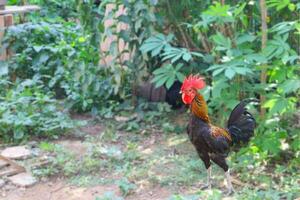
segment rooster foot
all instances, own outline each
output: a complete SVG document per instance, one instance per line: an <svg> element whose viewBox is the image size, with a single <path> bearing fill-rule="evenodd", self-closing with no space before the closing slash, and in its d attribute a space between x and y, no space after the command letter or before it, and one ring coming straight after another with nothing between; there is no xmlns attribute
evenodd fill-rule
<svg viewBox="0 0 300 200"><path fill-rule="evenodd" d="M211 190L211 167L210 165L208 169L207 167L207 183L199 188L202 190L207 189Z"/></svg>
<svg viewBox="0 0 300 200"><path fill-rule="evenodd" d="M212 187L211 184L207 183L208 184L205 184L201 186L200 187L201 190L205 190L206 189L211 190Z"/></svg>
<svg viewBox="0 0 300 200"><path fill-rule="evenodd" d="M225 172L225 174L227 182L227 186L228 190L225 195L228 196L232 195L234 192L235 192L233 187L231 181L230 171L229 170Z"/></svg>
<svg viewBox="0 0 300 200"><path fill-rule="evenodd" d="M228 189L228 190L225 194L225 196L230 196L234 194L235 193L234 189Z"/></svg>

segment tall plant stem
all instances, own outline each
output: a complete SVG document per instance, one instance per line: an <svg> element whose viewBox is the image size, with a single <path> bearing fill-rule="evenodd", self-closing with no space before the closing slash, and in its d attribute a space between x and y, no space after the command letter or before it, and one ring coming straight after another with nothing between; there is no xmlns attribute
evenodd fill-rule
<svg viewBox="0 0 300 200"><path fill-rule="evenodd" d="M267 39L267 28L268 30L267 23L267 9L266 5L265 0L260 0L259 3L260 3L261 17L261 30L262 34L261 47L262 51L265 47L266 49ZM260 96L260 101L261 105L260 110L260 116L263 117L265 116L266 111L263 105L266 99L265 95L263 92ZM266 65L262 66L262 69L260 77L260 81L262 85L265 85L266 83L267 78Z"/></svg>

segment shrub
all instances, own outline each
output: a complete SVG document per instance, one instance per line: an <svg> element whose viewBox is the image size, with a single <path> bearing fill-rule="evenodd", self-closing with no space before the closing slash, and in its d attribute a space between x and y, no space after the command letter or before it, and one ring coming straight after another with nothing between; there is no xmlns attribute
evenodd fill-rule
<svg viewBox="0 0 300 200"><path fill-rule="evenodd" d="M84 35L81 27L72 23L58 24L54 24L43 22L38 23L28 23L15 26L8 29L3 43L10 48L15 53L8 62L8 72L12 78L27 79L35 79L41 81L45 90L53 91L57 97L62 98L67 97L68 103L68 107L78 111L84 111L97 110L102 106L107 105L108 99L116 99L125 97L125 90L120 88L126 88L127 75L128 70L118 65L105 68L99 66L99 51L93 46L89 45L89 35Z"/></svg>
<svg viewBox="0 0 300 200"><path fill-rule="evenodd" d="M57 109L58 103L50 93L45 93L42 87L32 80L26 80L13 84L6 81L1 81L0 97L0 138L7 140L19 140L27 138L31 135L38 136L55 136L74 126L73 121L69 118L67 114Z"/></svg>

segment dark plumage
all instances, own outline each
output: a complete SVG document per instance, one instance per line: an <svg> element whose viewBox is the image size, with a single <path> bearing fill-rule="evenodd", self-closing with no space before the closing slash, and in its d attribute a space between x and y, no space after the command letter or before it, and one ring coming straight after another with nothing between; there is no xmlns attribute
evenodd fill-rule
<svg viewBox="0 0 300 200"><path fill-rule="evenodd" d="M229 118L227 128L225 129L218 127L212 124L208 115L207 109L207 105L202 95L198 93L197 89L202 89L205 85L202 78L198 76L190 76L185 80L181 89L183 102L190 105L191 114L187 130L190 139L202 161L203 161L208 172L208 188L210 185L211 160L212 161L222 168L225 172L228 185L229 193L233 192L233 188L230 179L229 168L226 162L226 158L230 150L231 145L242 142L248 142L250 138L254 134L255 120L251 114L245 108L247 102L245 101L240 102L232 111Z"/></svg>
<svg viewBox="0 0 300 200"><path fill-rule="evenodd" d="M179 94L182 83L178 81L175 81L173 85L167 90L166 95L166 102L170 105L171 105L173 109L176 109L182 107L181 95Z"/></svg>
<svg viewBox="0 0 300 200"><path fill-rule="evenodd" d="M231 114L228 121L228 129L224 129L217 127L213 125L208 121L194 114L191 115L189 122L188 129L188 133L189 137L197 152L202 161L204 162L206 169L209 169L211 165L211 161L220 166L227 174L229 168L226 162L226 158L230 150L230 146L236 143L244 142L248 142L251 136L253 136L255 125L255 120L251 114L247 111L245 107L246 103L242 102L238 104ZM192 105L195 104L198 106L196 102L200 95L197 95L193 101ZM230 188L229 187L230 193L234 190L229 182ZM200 104L205 105L205 103L203 102ZM190 106L194 107L195 110L195 106Z"/></svg>
<svg viewBox="0 0 300 200"><path fill-rule="evenodd" d="M99 6L100 5L102 1L100 0L95 0L94 3L94 5Z"/></svg>
<svg viewBox="0 0 300 200"><path fill-rule="evenodd" d="M247 103L246 101L241 101L233 110L229 118L227 128L232 137L233 141L233 143L237 143L244 142L244 143L248 142L251 137L253 136L255 127L256 125L255 119L253 118L252 114L247 111L245 107Z"/></svg>

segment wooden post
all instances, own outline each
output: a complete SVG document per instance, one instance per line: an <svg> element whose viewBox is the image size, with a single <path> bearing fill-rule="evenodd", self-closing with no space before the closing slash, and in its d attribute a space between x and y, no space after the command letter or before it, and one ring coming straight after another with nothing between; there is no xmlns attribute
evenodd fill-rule
<svg viewBox="0 0 300 200"><path fill-rule="evenodd" d="M0 61L2 61L6 59L6 50L1 51L2 45L1 43L4 36L5 26L5 17L4 15L0 15Z"/></svg>
<svg viewBox="0 0 300 200"><path fill-rule="evenodd" d="M4 36L5 29L10 26L14 25L13 16L13 14L19 14L21 15L26 13L40 10L40 8L39 6L31 5L26 5L24 6L6 6L4 10L0 10L0 48L2 47L1 44L2 40ZM6 50L5 49L2 53L0 50L0 61L6 60L10 55L11 57L11 52ZM27 2L24 0L23 0L23 2Z"/></svg>
<svg viewBox="0 0 300 200"><path fill-rule="evenodd" d="M9 15L5 15L5 27L7 28L14 25L14 19L12 14L7 14ZM12 55L12 51L10 49L6 49L6 59L9 59Z"/></svg>
<svg viewBox="0 0 300 200"><path fill-rule="evenodd" d="M0 41L1 43L4 36L5 30L8 27L13 25L13 16L12 14L8 14L6 15L0 15ZM0 61L3 60L1 61L8 59L8 58L11 54L11 52L10 51L6 49L1 52L0 53Z"/></svg>

